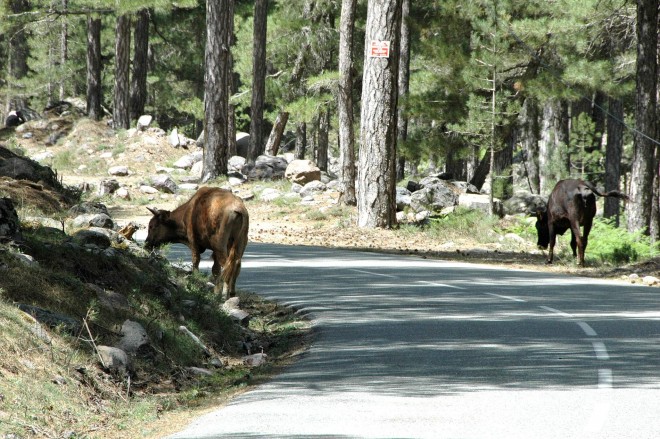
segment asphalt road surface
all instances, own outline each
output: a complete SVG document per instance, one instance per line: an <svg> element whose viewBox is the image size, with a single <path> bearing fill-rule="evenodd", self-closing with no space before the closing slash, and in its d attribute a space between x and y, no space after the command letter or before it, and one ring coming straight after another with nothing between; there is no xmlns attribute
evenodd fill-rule
<svg viewBox="0 0 660 439"><path fill-rule="evenodd" d="M237 287L298 308L312 318L317 337L309 350L281 375L184 427L173 438L516 438L660 438L660 289L538 272L498 269L486 266L344 250L249 243ZM190 261L190 253L185 247L173 246L170 258Z"/></svg>

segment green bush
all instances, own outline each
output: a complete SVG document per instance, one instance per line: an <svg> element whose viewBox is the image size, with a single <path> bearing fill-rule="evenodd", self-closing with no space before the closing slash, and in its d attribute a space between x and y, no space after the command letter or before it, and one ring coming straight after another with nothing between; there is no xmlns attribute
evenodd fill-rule
<svg viewBox="0 0 660 439"><path fill-rule="evenodd" d="M645 236L640 232L632 233L627 232L624 228L619 228L615 227L613 220L596 218L589 238L587 255L597 258L605 263L617 264L621 264L633 262L655 256L657 253L656 245L652 244L649 237Z"/></svg>

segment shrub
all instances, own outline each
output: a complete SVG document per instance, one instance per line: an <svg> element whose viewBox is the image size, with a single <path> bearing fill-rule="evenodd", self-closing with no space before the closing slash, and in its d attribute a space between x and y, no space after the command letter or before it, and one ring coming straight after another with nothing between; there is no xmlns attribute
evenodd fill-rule
<svg viewBox="0 0 660 439"><path fill-rule="evenodd" d="M619 264L634 262L643 259L654 256L657 252L656 245L652 244L649 237L645 236L640 232L630 233L623 228L616 227L612 219L605 219L595 218L594 223L589 239L587 254L597 258L606 263Z"/></svg>

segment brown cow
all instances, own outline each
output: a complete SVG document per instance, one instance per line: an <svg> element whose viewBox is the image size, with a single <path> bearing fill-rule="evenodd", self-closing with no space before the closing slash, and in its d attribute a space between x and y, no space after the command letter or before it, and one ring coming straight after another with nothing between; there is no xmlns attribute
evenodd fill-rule
<svg viewBox="0 0 660 439"><path fill-rule="evenodd" d="M212 272L215 278L215 292L219 294L222 280L222 292L227 298L235 296L235 284L241 268L241 260L248 241L249 216L243 200L228 190L217 188L203 187L196 192L191 199L172 211L147 208L154 214L149 223L148 234L144 245L148 250L166 243L182 243L188 246L192 253L193 272L199 269L200 255L207 249L212 249L214 262Z"/></svg>
<svg viewBox="0 0 660 439"><path fill-rule="evenodd" d="M592 183L577 179L566 179L558 182L549 197L546 210L537 212L537 219L536 226L538 234L538 247L549 248L547 261L550 265L553 261L553 253L557 234L562 235L570 228L571 232L571 246L574 257L578 257L578 265L584 265L584 255L588 242L588 238L596 211L596 195L604 197L614 197L628 200L627 196L617 191L611 191L604 194L599 192ZM583 235L580 234L580 226L583 226Z"/></svg>

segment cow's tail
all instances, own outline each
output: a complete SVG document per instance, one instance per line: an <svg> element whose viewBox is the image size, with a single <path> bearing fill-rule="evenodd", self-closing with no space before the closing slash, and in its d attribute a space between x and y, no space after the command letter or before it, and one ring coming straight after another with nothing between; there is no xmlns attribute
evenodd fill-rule
<svg viewBox="0 0 660 439"><path fill-rule="evenodd" d="M585 185L595 194L602 197L612 197L621 199L625 200L629 200L628 196L618 191L614 190L605 193L601 193L593 184L587 181L584 181Z"/></svg>
<svg viewBox="0 0 660 439"><path fill-rule="evenodd" d="M240 222L240 226L234 231L228 250L228 254L225 262L222 268L221 275L223 282L227 283L231 283L231 280L236 278L240 269L242 255L244 251L247 241L248 218L239 211L234 211L236 223Z"/></svg>

